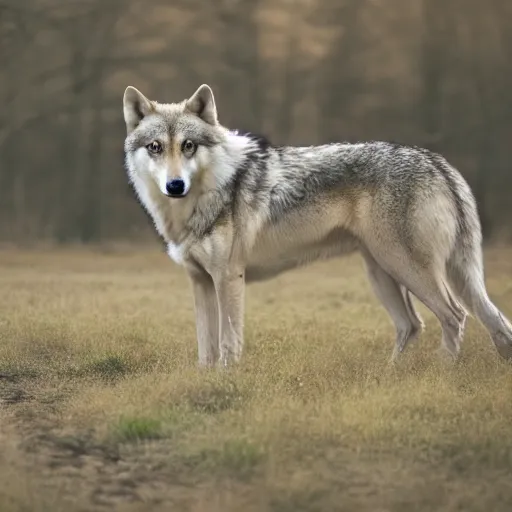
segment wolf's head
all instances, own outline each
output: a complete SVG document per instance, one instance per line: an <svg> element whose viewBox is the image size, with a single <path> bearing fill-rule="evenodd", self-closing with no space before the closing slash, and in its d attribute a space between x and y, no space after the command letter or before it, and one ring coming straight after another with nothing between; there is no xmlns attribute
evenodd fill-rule
<svg viewBox="0 0 512 512"><path fill-rule="evenodd" d="M226 131L218 122L215 101L211 88L203 83L190 98L179 103L163 104L150 100L135 88L130 86L125 91L123 101L124 117L127 129L127 136L125 142L125 150L130 171L134 173L140 173L153 179L163 194L174 198L185 197L189 192L194 181L212 165L212 148L220 144L224 138Z"/></svg>

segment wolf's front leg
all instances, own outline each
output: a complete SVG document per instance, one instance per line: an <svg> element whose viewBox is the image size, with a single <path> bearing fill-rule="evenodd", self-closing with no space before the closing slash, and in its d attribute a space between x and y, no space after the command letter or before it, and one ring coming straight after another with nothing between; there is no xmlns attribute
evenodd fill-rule
<svg viewBox="0 0 512 512"><path fill-rule="evenodd" d="M218 301L219 309L220 331L220 365L227 366L232 362L238 362L242 354L243 342L243 327L244 311L245 279L243 269L228 269L214 278Z"/></svg>
<svg viewBox="0 0 512 512"><path fill-rule="evenodd" d="M199 364L202 366L214 366L218 360L219 348L219 312L216 293L214 283L212 277L204 271L198 270L190 273L192 284L196 317L196 325L197 335Z"/></svg>

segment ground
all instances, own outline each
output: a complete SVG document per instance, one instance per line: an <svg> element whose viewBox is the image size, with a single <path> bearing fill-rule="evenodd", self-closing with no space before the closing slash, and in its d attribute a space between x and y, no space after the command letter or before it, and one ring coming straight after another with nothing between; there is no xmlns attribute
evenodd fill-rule
<svg viewBox="0 0 512 512"><path fill-rule="evenodd" d="M241 367L226 372L202 371L196 367L196 347L191 293L184 272L169 261L162 247L146 250L130 248L20 251L5 248L0 255L0 511L94 511L308 511L512 511L512 366L498 358L484 329L470 319L460 361L450 368L437 355L441 328L430 313L419 306L428 327L395 368L388 364L395 336L387 315L370 291L359 256L317 264L247 288L246 349ZM512 249L488 249L485 254L489 294L505 314L512 318Z"/></svg>

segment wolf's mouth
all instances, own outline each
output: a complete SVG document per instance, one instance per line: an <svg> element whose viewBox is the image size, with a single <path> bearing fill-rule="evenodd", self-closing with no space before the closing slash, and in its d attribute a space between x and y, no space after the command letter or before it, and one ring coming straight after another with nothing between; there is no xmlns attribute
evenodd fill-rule
<svg viewBox="0 0 512 512"><path fill-rule="evenodd" d="M187 193L179 194L172 194L166 193L165 195L170 198L185 198L187 195Z"/></svg>

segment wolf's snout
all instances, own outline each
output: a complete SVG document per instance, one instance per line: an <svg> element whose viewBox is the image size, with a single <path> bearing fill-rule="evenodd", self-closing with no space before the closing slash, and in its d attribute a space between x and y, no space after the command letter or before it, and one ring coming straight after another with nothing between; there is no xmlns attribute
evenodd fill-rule
<svg viewBox="0 0 512 512"><path fill-rule="evenodd" d="M166 190L169 196L173 196L176 197L181 196L184 194L185 190L185 183L183 179L172 179L166 183Z"/></svg>

